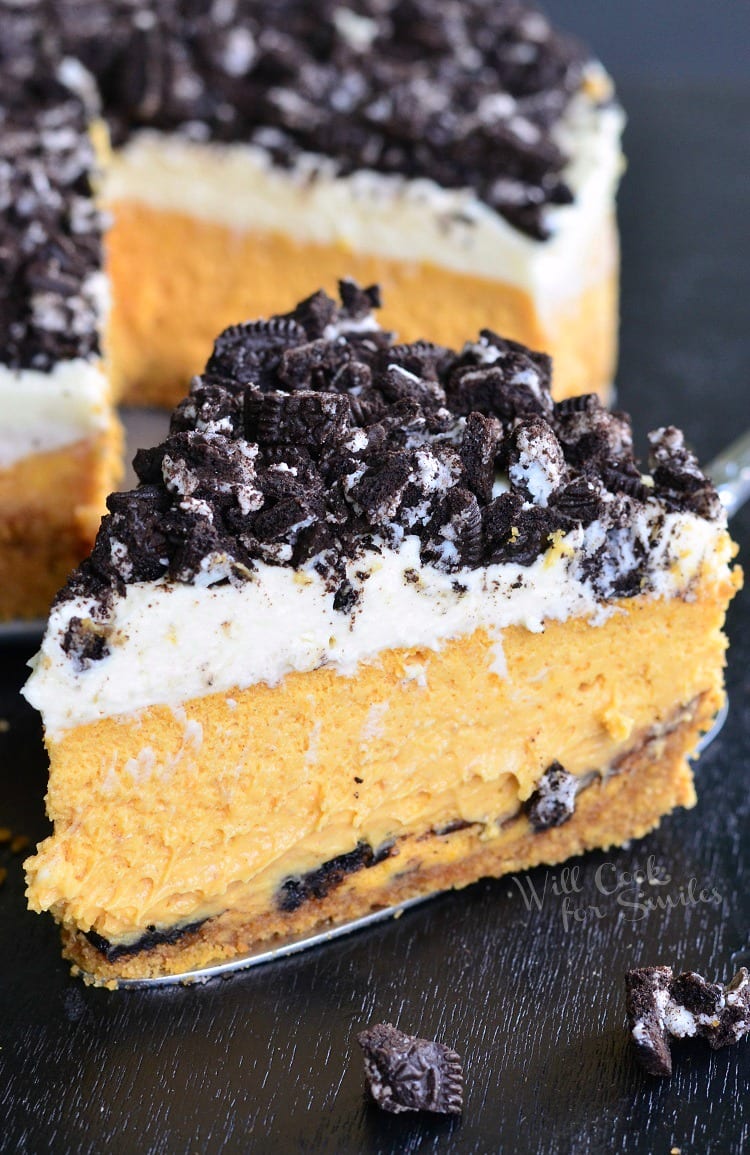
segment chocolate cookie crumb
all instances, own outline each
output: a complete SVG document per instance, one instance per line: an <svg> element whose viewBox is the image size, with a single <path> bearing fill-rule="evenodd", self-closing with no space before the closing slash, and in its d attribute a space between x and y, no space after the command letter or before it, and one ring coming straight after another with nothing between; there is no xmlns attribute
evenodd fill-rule
<svg viewBox="0 0 750 1155"><path fill-rule="evenodd" d="M70 657L77 672L86 669L92 662L99 661L110 653L104 637L92 621L85 621L78 617L72 617L62 641L62 648Z"/></svg>
<svg viewBox="0 0 750 1155"><path fill-rule="evenodd" d="M668 1040L668 1035L660 1009L668 996L668 986L673 974L670 967L646 967L630 971L626 975L626 1003L629 1028L631 1032L639 1061L648 1073L659 1076L669 1076L672 1072L672 1063Z"/></svg>
<svg viewBox="0 0 750 1155"><path fill-rule="evenodd" d="M443 1114L461 1114L463 1106L463 1074L460 1056L456 1052L440 1043L408 1035L389 1024L381 1023L360 1032L356 1038L364 1052L366 1077L370 1093L376 1104L384 1110L393 1113L422 1110Z"/></svg>
<svg viewBox="0 0 750 1155"><path fill-rule="evenodd" d="M669 1046L669 1035L681 1038L699 1036L705 1038L714 1050L735 1043L750 1032L750 977L746 968L742 967L728 984L711 983L695 972L685 972L675 977L670 967L641 967L627 972L625 977L628 1026L634 1042L638 1058L648 1073L659 1076L669 1076L672 1072L672 1061Z"/></svg>
<svg viewBox="0 0 750 1155"><path fill-rule="evenodd" d="M547 769L540 780L537 788L525 804L527 816L534 830L538 832L563 824L571 818L575 810L576 778L566 771L560 763L555 761Z"/></svg>

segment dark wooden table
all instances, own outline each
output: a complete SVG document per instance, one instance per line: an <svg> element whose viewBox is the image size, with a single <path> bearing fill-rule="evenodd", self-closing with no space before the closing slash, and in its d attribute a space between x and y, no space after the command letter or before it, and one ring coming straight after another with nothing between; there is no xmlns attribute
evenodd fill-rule
<svg viewBox="0 0 750 1155"><path fill-rule="evenodd" d="M0 893L0 1146L3 1152L159 1153L166 1152L360 1152L551 1153L628 1152L739 1153L750 1146L746 1106L750 1069L750 1042L713 1054L700 1042L675 1045L675 1073L671 1081L654 1081L637 1068L625 1033L622 975L633 964L666 963L726 980L739 962L750 962L750 679L750 597L738 597L730 614L729 721L697 766L699 805L666 820L658 832L630 848L576 860L577 876L538 869L525 878L480 883L465 892L442 896L393 922L300 956L197 988L114 993L86 988L67 974L52 921L25 911L20 857L1 854L9 875ZM641 442L647 429L670 421L682 424L705 461L750 423L748 160L750 92L637 87L623 93L631 116L627 145L631 165L622 194L624 285L620 403L633 412ZM465 1057L468 1096L462 1121L386 1117L365 1102L355 1031L379 1019L452 1043ZM17 695L30 649L6 648L0 656L0 714L10 725L0 736L0 823L36 838L44 835L45 762L37 720ZM746 552L750 541L750 509L737 516L733 531ZM632 882L650 864L659 882ZM530 882L544 901L526 908Z"/></svg>

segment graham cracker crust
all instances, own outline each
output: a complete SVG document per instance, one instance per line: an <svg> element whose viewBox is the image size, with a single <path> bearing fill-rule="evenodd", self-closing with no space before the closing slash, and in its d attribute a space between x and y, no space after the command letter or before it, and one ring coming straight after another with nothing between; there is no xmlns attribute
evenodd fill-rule
<svg viewBox="0 0 750 1155"><path fill-rule="evenodd" d="M678 707L665 725L640 735L626 752L579 793L574 814L565 824L542 831L533 830L523 809L488 834L487 827L460 825L450 833L418 832L401 838L388 856L344 877L323 898L308 897L296 910L285 911L277 907L248 915L235 907L170 940L110 961L81 932L71 927L62 927L63 954L75 964L73 970L96 984L115 986L120 978L136 979L175 974L237 957L263 944L273 946L273 939L320 930L404 901L468 885L484 877L497 877L543 864L553 865L591 849L606 849L645 835L676 807L692 807L696 801L692 773L687 760L721 704L720 694L706 691L686 706Z"/></svg>

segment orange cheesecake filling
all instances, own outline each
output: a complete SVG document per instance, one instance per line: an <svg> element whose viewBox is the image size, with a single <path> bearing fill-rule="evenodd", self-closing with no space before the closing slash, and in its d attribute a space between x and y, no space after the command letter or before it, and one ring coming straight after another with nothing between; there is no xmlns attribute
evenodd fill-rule
<svg viewBox="0 0 750 1155"><path fill-rule="evenodd" d="M122 474L122 432L118 421L113 417L108 428L99 434L62 448L28 455L0 472L0 619L30 618L42 616L71 571L90 550L104 509L106 496L115 488Z"/></svg>
<svg viewBox="0 0 750 1155"><path fill-rule="evenodd" d="M275 688L260 684L187 702L179 710L161 705L73 728L47 738L52 765L48 809L56 830L27 864L31 908L50 909L63 924L119 941L135 940L150 927L167 927L228 912L277 911L283 880L303 874L365 842L374 850L458 821L480 825L482 844L502 836L503 820L513 816L551 762L558 760L575 776L605 770L698 699L703 704L689 725L674 773L678 781L666 806L651 813L651 826L673 805L692 805L694 796L684 760L722 702L723 618L737 578L716 583L707 578L687 599L626 599L600 627L579 619L549 623L540 635L512 626L502 633L507 675L492 673L498 642L481 630L448 642L440 651L390 650L346 678L325 667L303 674L290 674ZM604 812L586 836L588 846L620 843L644 830L626 813L615 822ZM378 880L379 868L360 872L363 887ZM388 857L389 869L398 870L397 857Z"/></svg>
<svg viewBox="0 0 750 1155"><path fill-rule="evenodd" d="M694 796L691 771L685 756L694 747L699 730L706 727L710 703L699 698L686 710L673 715L665 731L645 735L616 763L610 776L596 778L577 795L575 812L565 824L540 831L533 828L523 812L503 823L498 834L487 841L482 825L427 831L401 839L380 856L356 853L321 865L314 876L301 879L304 899L299 905L285 901L268 908L248 886L231 890L237 903L205 921L194 919L162 932L152 931L130 944L115 945L69 926L62 926L63 953L87 981L113 988L122 980L174 975L235 959L261 946L269 947L292 936L307 935L398 903L466 885L483 877L496 877L544 863L555 864L587 850L621 844L624 836L641 837L675 806L690 805Z"/></svg>
<svg viewBox="0 0 750 1155"><path fill-rule="evenodd" d="M362 284L379 283L386 302L379 319L385 329L393 329L403 341L427 338L459 349L467 337L486 327L554 357L553 395L558 398L593 391L607 399L613 377L617 342L618 263L615 219L609 219L581 264L601 271L576 294L567 296L551 314L543 316L530 293L503 280L499 269L497 279L466 275L435 264L414 263L355 252L341 245L304 242L279 233L243 232L201 219L131 201L119 201L112 205L114 221L106 240L115 303L108 337L116 368L116 391L128 402L172 407L183 397L192 375L203 370L217 333L231 324L289 310L316 285L334 293L339 278L352 277Z"/></svg>

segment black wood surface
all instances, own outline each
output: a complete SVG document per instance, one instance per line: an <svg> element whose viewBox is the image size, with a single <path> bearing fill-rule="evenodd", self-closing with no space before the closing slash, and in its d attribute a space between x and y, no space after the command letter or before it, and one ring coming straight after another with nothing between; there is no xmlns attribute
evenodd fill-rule
<svg viewBox="0 0 750 1155"><path fill-rule="evenodd" d="M654 1081L637 1068L625 1033L622 975L632 965L662 962L725 980L750 956L749 774L750 766L750 597L741 594L730 614L729 722L696 768L700 804L665 821L659 831L631 848L576 860L576 874L538 869L524 878L487 882L437 899L391 923L309 953L199 988L139 992L90 990L68 976L52 921L25 911L20 858L0 850L9 877L0 891L0 1147L5 1152L353 1152L558 1153L629 1152L738 1153L750 1147L746 1105L750 1067L750 1041L714 1054L699 1042L675 1045L675 1074L670 1081ZM750 93L639 87L625 94L631 119L627 142L631 168L623 189L624 289L620 404L632 410L639 433L669 420L682 424L705 460L749 423L750 340L748 322L747 129ZM364 1101L360 1055L352 1039L358 1028L381 1019L452 1044L466 1058L466 1109L461 1121L386 1117ZM10 725L0 733L0 823L36 838L44 835L45 764L37 720L18 697L27 652L4 650L0 667L0 715ZM745 551L750 543L750 511L737 517L734 532ZM638 886L632 876L650 871L653 877ZM543 896L539 910L527 888Z"/></svg>

